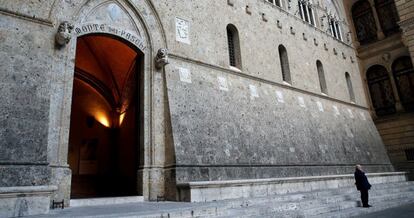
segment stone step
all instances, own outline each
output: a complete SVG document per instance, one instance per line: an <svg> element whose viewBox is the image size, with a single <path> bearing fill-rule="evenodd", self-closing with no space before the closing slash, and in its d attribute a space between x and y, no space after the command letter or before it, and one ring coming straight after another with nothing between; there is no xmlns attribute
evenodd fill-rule
<svg viewBox="0 0 414 218"><path fill-rule="evenodd" d="M313 208L309 208L305 210L305 214L312 216L313 215L317 215L336 211L349 209L350 208L355 208L359 206L358 202L356 199L352 201L345 201L328 204L318 207ZM412 195L414 199L414 191L410 191L412 192L400 193L390 194L379 196L375 196L370 198L370 204L376 205L377 204L381 204L382 202L386 202L399 201L399 199L406 198L410 198Z"/></svg>
<svg viewBox="0 0 414 218"><path fill-rule="evenodd" d="M325 197L323 199L332 201L336 198L339 198L335 201L342 200L345 196L345 200L351 198L356 200L355 196L359 196L359 192L354 187L350 187L350 188L338 190L329 190L317 191L306 193L301 193L289 194L249 199L242 199L232 200L222 203L227 204L232 208L237 208L241 206L245 207L264 204L270 203L287 202L293 202L304 201L312 199ZM396 185L379 186L369 192L373 195L380 195L388 193L394 193L396 192L414 190L414 184L402 183L400 186Z"/></svg>
<svg viewBox="0 0 414 218"><path fill-rule="evenodd" d="M218 217L225 218L236 217L241 218L264 217L323 217L327 216L338 217L347 217L360 214L360 211L373 211L374 209L369 209L357 207L357 201L359 201L359 193L354 186L349 186L336 189L316 190L311 192L297 193L293 193L249 199L236 199L202 203L166 202L155 203L151 202L134 203L113 205L112 207L106 206L93 206L68 208L69 211L57 212L56 215L60 217L82 217L86 218L99 217L109 218L124 217L168 218ZM370 202L377 210L398 206L406 202L414 202L414 182L396 182L398 183L375 184L370 192ZM94 212L88 212L92 209Z"/></svg>
<svg viewBox="0 0 414 218"><path fill-rule="evenodd" d="M350 200L343 199L343 201L339 201L327 203L325 199L318 199L299 202L291 202L287 203L283 202L279 202L283 205L276 205L270 204L258 206L254 206L246 208L242 208L230 210L227 215L222 217L229 217L233 216L242 217L256 217L261 216L261 217L273 214L278 216L278 217L283 215L287 217L295 215L296 216L304 216L305 213L307 217L308 216L315 216L331 212L339 211L358 207L357 200L350 201ZM377 204L383 202L388 202L396 200L403 198L407 198L414 195L414 191L409 192L389 194L381 196L376 196L370 199L373 204Z"/></svg>
<svg viewBox="0 0 414 218"><path fill-rule="evenodd" d="M144 197L142 196L130 196L126 197L117 197L99 198L95 198L75 199L71 199L70 202L70 207L83 207L92 206L111 205L122 204L135 203L144 202Z"/></svg>
<svg viewBox="0 0 414 218"><path fill-rule="evenodd" d="M329 218L347 218L375 212L380 211L391 208L401 206L407 204L414 203L414 198L402 198L397 200L385 202L379 202L375 204L373 204L373 207L369 208L355 207L329 213L321 214L313 216L309 216L309 218L318 218L322 217Z"/></svg>
<svg viewBox="0 0 414 218"><path fill-rule="evenodd" d="M250 205L244 205L244 207L228 208L228 214L222 217L260 217L276 215L290 217L294 216L315 215L344 210L357 207L359 198L359 194L353 186L349 193L339 194L347 188L340 191L323 191L315 193L291 194L297 199L288 199L291 201L280 201L280 199L287 199L288 195L277 198L269 199L260 199L260 203L252 199ZM377 204L377 202L391 201L396 199L414 196L414 187L412 183L401 183L399 184L377 185L375 191L371 192L371 198L370 202ZM305 198L307 194L309 199ZM273 206L278 204L278 206Z"/></svg>

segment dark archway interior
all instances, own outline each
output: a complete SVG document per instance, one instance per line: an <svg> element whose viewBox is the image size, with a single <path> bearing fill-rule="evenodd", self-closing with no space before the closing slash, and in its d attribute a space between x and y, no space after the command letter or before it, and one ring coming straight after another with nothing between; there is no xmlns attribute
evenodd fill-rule
<svg viewBox="0 0 414 218"><path fill-rule="evenodd" d="M77 45L75 69L75 76L73 88L68 160L72 173L71 198L78 198L124 196L137 195L137 171L139 159L139 91L139 60L143 58L142 54L134 50L127 44L115 38L101 35L89 35L78 38Z"/></svg>

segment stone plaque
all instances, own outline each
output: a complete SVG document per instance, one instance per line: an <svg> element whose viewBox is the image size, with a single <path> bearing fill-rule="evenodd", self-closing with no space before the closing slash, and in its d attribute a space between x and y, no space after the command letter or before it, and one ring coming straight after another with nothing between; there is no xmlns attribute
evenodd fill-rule
<svg viewBox="0 0 414 218"><path fill-rule="evenodd" d="M280 103L285 103L283 93L280 91L276 91L277 102L278 101Z"/></svg>
<svg viewBox="0 0 414 218"><path fill-rule="evenodd" d="M339 116L340 114L338 107L334 105L333 107L335 116Z"/></svg>
<svg viewBox="0 0 414 218"><path fill-rule="evenodd" d="M352 110L348 108L347 110L350 117L351 118L353 119L354 117Z"/></svg>
<svg viewBox="0 0 414 218"><path fill-rule="evenodd" d="M318 108L320 112L324 112L324 110L323 106L321 102L317 101L316 103Z"/></svg>
<svg viewBox="0 0 414 218"><path fill-rule="evenodd" d="M228 83L226 78L224 77L219 76L217 77L218 81L219 89L223 91L229 91Z"/></svg>
<svg viewBox="0 0 414 218"><path fill-rule="evenodd" d="M306 108L306 105L303 97L299 96L298 95L297 99L300 107Z"/></svg>
<svg viewBox="0 0 414 218"><path fill-rule="evenodd" d="M191 73L189 69L185 68L181 68L180 66L179 71L180 81L188 83L192 83L191 77Z"/></svg>
<svg viewBox="0 0 414 218"><path fill-rule="evenodd" d="M365 116L364 112L360 112L360 113L362 120L366 121L364 120L366 120L366 116Z"/></svg>
<svg viewBox="0 0 414 218"><path fill-rule="evenodd" d="M176 27L176 40L183 43L190 44L190 26L189 21L176 17L175 21Z"/></svg>
<svg viewBox="0 0 414 218"><path fill-rule="evenodd" d="M251 97L257 97L255 98L259 97L258 91L256 86L252 85L249 85L249 89L250 91Z"/></svg>

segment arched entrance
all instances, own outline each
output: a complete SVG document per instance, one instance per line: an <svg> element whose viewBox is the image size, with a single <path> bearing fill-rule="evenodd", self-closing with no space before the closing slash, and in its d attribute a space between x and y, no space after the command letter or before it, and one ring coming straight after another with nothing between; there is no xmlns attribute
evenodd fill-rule
<svg viewBox="0 0 414 218"><path fill-rule="evenodd" d="M72 101L69 140L69 149L68 160L72 175L71 198L109 197L138 195L137 173L140 155L140 118L141 106L140 93L142 64L145 56L135 49L127 42L117 37L103 34L91 34L82 36L77 39Z"/></svg>

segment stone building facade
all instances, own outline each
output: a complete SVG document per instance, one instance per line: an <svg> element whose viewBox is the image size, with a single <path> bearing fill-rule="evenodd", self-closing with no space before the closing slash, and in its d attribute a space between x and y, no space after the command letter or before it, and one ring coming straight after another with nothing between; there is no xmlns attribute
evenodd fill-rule
<svg viewBox="0 0 414 218"><path fill-rule="evenodd" d="M414 1L377 0L361 1L354 1L344 1L351 29L353 33L354 43L360 62L361 75L366 87L366 92L372 116L386 146L390 158L397 170L406 171L414 171L414 147L413 128L414 120L413 113L414 91L413 80L414 76L412 44Z"/></svg>
<svg viewBox="0 0 414 218"><path fill-rule="evenodd" d="M68 200L75 197L87 197L141 195L147 200L185 200L179 189L189 182L201 181L256 180L272 178L337 175L351 173L356 162L365 165L369 172L389 172L394 170L389 160L383 143L369 112L371 105L366 90L366 82L362 77L357 54L353 46L351 21L346 16L349 4L334 0L305 1L283 0L216 0L212 1L110 0L22 1L0 0L1 113L0 146L0 200L10 215L24 215L48 212L50 201Z"/></svg>

